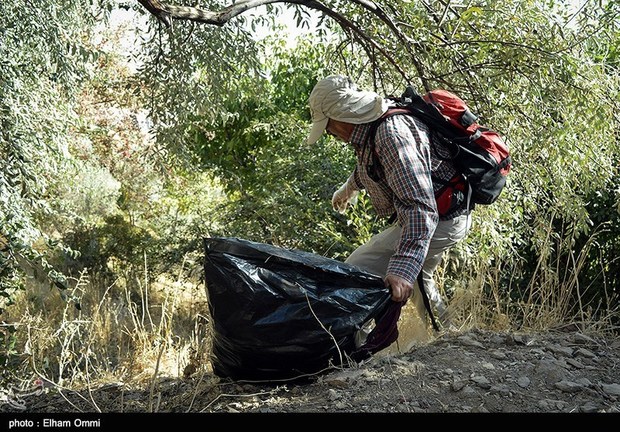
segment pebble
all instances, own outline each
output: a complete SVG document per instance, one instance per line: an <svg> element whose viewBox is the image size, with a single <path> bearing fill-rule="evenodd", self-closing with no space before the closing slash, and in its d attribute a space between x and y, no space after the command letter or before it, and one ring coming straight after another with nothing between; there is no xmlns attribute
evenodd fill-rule
<svg viewBox="0 0 620 432"><path fill-rule="evenodd" d="M593 352L587 349L583 348L579 348L576 352L576 354L581 356L589 358L593 358L598 357Z"/></svg>
<svg viewBox="0 0 620 432"><path fill-rule="evenodd" d="M609 395L614 396L620 396L620 384L613 383L615 384L603 384L601 387L604 392Z"/></svg>
<svg viewBox="0 0 620 432"><path fill-rule="evenodd" d="M583 386L577 383L569 381L560 381L556 383L555 382L555 387L562 391L573 393L583 390Z"/></svg>
<svg viewBox="0 0 620 432"><path fill-rule="evenodd" d="M484 345L482 343L467 336L462 336L457 339L463 344L463 345L480 348L484 349Z"/></svg>
<svg viewBox="0 0 620 432"><path fill-rule="evenodd" d="M566 360L566 363L572 366L577 369L582 369L585 367L582 363L577 360L573 358L570 358Z"/></svg>
<svg viewBox="0 0 620 432"><path fill-rule="evenodd" d="M342 398L340 392L330 388L328 391L328 399L332 401Z"/></svg>
<svg viewBox="0 0 620 432"><path fill-rule="evenodd" d="M592 338L588 336L581 333L576 333L574 336L574 342L578 344L596 344L596 341Z"/></svg>
<svg viewBox="0 0 620 432"><path fill-rule="evenodd" d="M507 358L506 354L503 352L499 350L492 350L490 353L491 356L496 359L501 360L506 360Z"/></svg>
<svg viewBox="0 0 620 432"><path fill-rule="evenodd" d="M475 376L471 377L471 379L475 384L484 389L489 389L491 388L491 384L489 380L486 377L478 375L479 376Z"/></svg>
<svg viewBox="0 0 620 432"><path fill-rule="evenodd" d="M579 407L581 408L578 410L583 413L594 413L599 411L599 405L593 402L590 401Z"/></svg>
<svg viewBox="0 0 620 432"><path fill-rule="evenodd" d="M573 355L574 350L572 348L558 345L551 345L547 348L556 354L562 354L567 357L572 357Z"/></svg>
<svg viewBox="0 0 620 432"><path fill-rule="evenodd" d="M530 384L531 381L530 381L529 377L525 376L522 376L517 379L517 384L522 388L527 388Z"/></svg>

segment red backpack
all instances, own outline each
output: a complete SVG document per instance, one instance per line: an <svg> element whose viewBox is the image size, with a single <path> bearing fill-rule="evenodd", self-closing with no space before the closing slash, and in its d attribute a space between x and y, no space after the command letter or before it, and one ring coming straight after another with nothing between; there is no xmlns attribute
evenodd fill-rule
<svg viewBox="0 0 620 432"><path fill-rule="evenodd" d="M470 110L463 100L451 92L444 90L434 90L421 97L410 85L400 98L392 98L397 107L389 110L381 118L376 121L369 135L373 138L372 146L374 147L374 134L379 123L389 116L400 114L413 115L427 125L431 133L433 143L441 143L451 154L444 158L452 161L458 172L450 181L433 178L433 182L441 182L442 186L436 193L436 199L440 216L449 213L453 205L453 197L455 190L467 195L468 185L471 189L471 203L487 205L496 201L506 184L506 178L512 166L512 162L509 149L499 134L477 123L478 118Z"/></svg>

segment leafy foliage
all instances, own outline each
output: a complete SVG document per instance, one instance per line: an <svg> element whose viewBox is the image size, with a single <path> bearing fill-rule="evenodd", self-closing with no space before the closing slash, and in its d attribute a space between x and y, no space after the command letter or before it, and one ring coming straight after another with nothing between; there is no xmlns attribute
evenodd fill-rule
<svg viewBox="0 0 620 432"><path fill-rule="evenodd" d="M0 142L0 313L13 302L17 290L23 288L25 273L64 289L68 286L66 278L50 260L49 253L73 254L50 233L41 230L41 221L53 213L49 188L67 167L68 130L75 117L72 107L73 90L88 73L87 65L97 56L83 37L98 23L92 12L102 13L99 7L107 7L107 2L78 1L72 2L40 1L35 8L29 2L19 0L0 4L0 15L4 18L0 30ZM4 348L11 352L8 333L3 330Z"/></svg>
<svg viewBox="0 0 620 432"><path fill-rule="evenodd" d="M328 251L337 254L343 250L341 245L334 247L334 235L341 239L337 226L343 224L343 220L335 216L325 219L325 213L332 213L329 206L333 185L342 180L352 163L352 155L336 143L311 148L304 145L308 122L307 97L319 75L320 55L316 47L309 43L300 43L294 52L281 47L275 51L272 63L266 64L264 74L267 78L257 80L250 76L236 78L236 90L230 94L224 105L226 113L219 122L210 123L206 117L196 129L193 151L203 167L210 169L218 176L228 194L228 201L219 205L220 219L229 222L211 234L236 236L324 253Z"/></svg>
<svg viewBox="0 0 620 432"><path fill-rule="evenodd" d="M0 173L0 209L2 248L0 275L0 293L10 301L10 293L21 285L19 270L27 267L43 269L56 285L65 288L64 277L54 270L45 255L47 250L55 248L53 239L39 229L39 215L47 215L52 211L48 187L65 170L68 141L67 129L75 118L71 105L73 89L87 73L86 65L96 54L89 45L82 42L84 34L95 25L97 19L90 13L91 1L70 2L61 7L52 1L42 2L35 8L23 0L0 4L0 14L6 24L0 28L0 116L0 162L2 166ZM41 237L46 241L35 246Z"/></svg>

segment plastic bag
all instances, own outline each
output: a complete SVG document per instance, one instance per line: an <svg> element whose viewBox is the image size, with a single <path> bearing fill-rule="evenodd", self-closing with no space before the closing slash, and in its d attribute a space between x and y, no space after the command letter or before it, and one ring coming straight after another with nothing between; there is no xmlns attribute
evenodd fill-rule
<svg viewBox="0 0 620 432"><path fill-rule="evenodd" d="M235 238L205 238L205 279L213 330L211 361L216 375L236 379L266 380L287 379L316 373L334 366L347 365L350 360L360 361L392 343L398 336L396 322L400 313L400 305L392 301L381 277L367 273L354 266L313 254ZM362 347L355 346L355 333L366 323L373 319L377 324Z"/></svg>

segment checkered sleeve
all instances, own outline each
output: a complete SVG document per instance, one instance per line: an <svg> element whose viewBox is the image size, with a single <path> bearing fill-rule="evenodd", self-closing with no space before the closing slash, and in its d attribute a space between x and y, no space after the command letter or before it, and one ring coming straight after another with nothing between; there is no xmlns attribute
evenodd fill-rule
<svg viewBox="0 0 620 432"><path fill-rule="evenodd" d="M438 222L438 216L431 177L431 161L427 130L425 126L409 116L398 115L389 118L380 125L376 133L375 147L384 170L386 180L393 193L394 206L396 210L398 222L403 228L401 237L388 266L387 273L401 277L413 283L420 272L427 253L430 241Z"/></svg>

